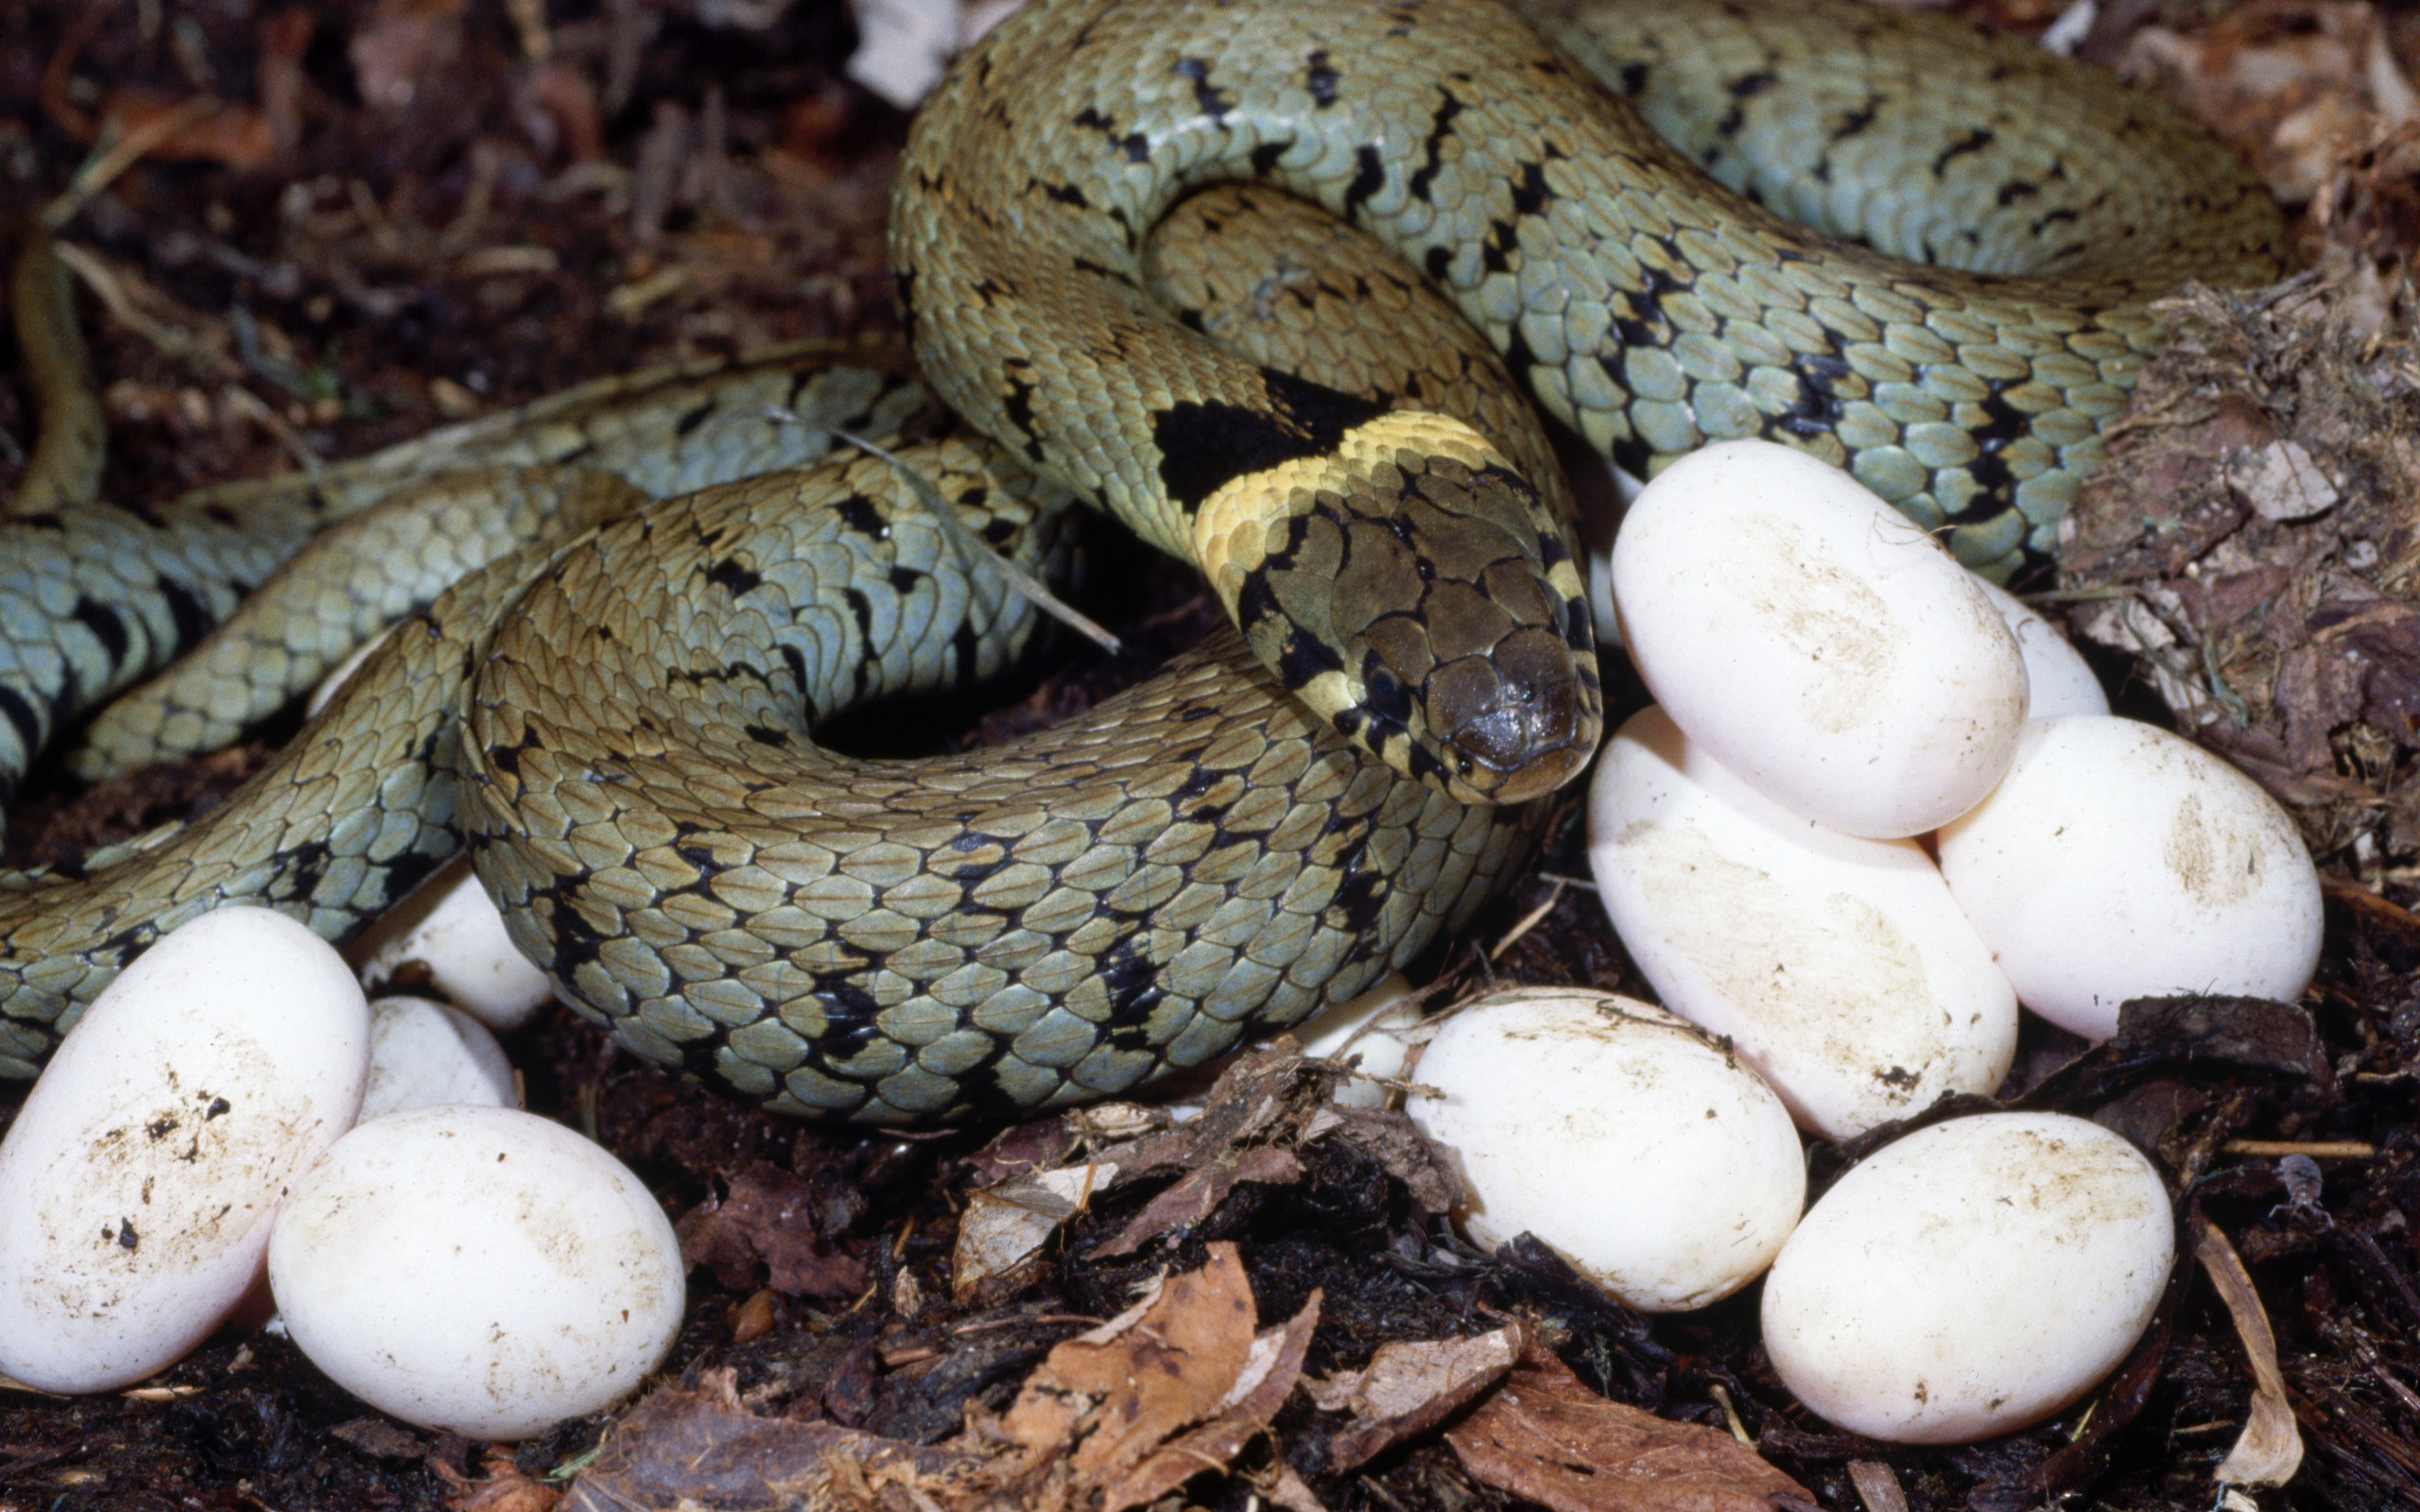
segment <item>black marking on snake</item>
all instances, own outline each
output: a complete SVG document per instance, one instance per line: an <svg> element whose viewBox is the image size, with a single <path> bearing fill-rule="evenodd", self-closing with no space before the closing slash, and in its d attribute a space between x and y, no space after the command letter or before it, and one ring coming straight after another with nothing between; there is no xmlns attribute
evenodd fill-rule
<svg viewBox="0 0 2420 1512"><path fill-rule="evenodd" d="M1344 927L1356 936L1367 937L1392 890L1385 879L1375 869L1356 865L1340 885L1329 907L1341 913Z"/></svg>
<svg viewBox="0 0 2420 1512"><path fill-rule="evenodd" d="M1003 373L1008 388L1001 401L1005 416L1017 432L1027 438L1024 449L1028 460L1038 463L1044 461L1044 451L1039 434L1033 425L1036 387L1022 376L1027 365L1021 362L1011 361L1003 363Z"/></svg>
<svg viewBox="0 0 2420 1512"><path fill-rule="evenodd" d="M1972 407L1984 415L1983 423L1966 423L1964 428L1986 453L1996 454L2004 445L2030 433L2032 419L2006 400L2002 381L1995 381L1985 398Z"/></svg>
<svg viewBox="0 0 2420 1512"><path fill-rule="evenodd" d="M977 626L971 618L960 621L951 637L951 644L955 659L956 674L962 678L972 677L980 664L977 654L979 637Z"/></svg>
<svg viewBox="0 0 2420 1512"><path fill-rule="evenodd" d="M1728 92L1735 99L1741 100L1752 98L1767 91L1777 82L1777 76L1770 70L1760 70L1738 77L1726 86Z"/></svg>
<svg viewBox="0 0 2420 1512"><path fill-rule="evenodd" d="M204 603L183 585L163 576L155 581L154 589L169 610L179 649L191 645L205 636L215 627L216 621ZM248 592L251 584L236 585L239 592Z"/></svg>
<svg viewBox="0 0 2420 1512"><path fill-rule="evenodd" d="M852 494L834 503L831 507L842 524L856 533L873 540L887 540L889 532L888 519L863 495Z"/></svg>
<svg viewBox="0 0 2420 1512"><path fill-rule="evenodd" d="M856 625L859 636L863 638L871 638L871 601L864 593L853 585L843 589L842 595Z"/></svg>
<svg viewBox="0 0 2420 1512"><path fill-rule="evenodd" d="M1249 160L1254 177L1265 179L1274 172L1283 157L1292 145L1290 141L1270 141L1259 144L1251 152Z"/></svg>
<svg viewBox="0 0 2420 1512"><path fill-rule="evenodd" d="M1338 74L1329 62L1329 55L1325 49L1315 49L1307 57L1304 82L1317 108L1325 109L1336 104Z"/></svg>
<svg viewBox="0 0 2420 1512"><path fill-rule="evenodd" d="M306 839L294 845L283 853L281 870L290 896L309 900L334 858L329 847L321 840Z"/></svg>
<svg viewBox="0 0 2420 1512"><path fill-rule="evenodd" d="M590 924L583 910L574 905L560 890L548 889L530 898L527 907L544 913L547 927L543 931L553 942L550 972L565 982L573 979L579 967L596 961L605 936ZM538 906L542 898L549 906L540 910Z"/></svg>
<svg viewBox="0 0 2420 1512"><path fill-rule="evenodd" d="M675 436L684 438L691 435L703 425L713 413L713 405L701 403L683 410L672 430Z"/></svg>
<svg viewBox="0 0 2420 1512"><path fill-rule="evenodd" d="M1836 143L1862 133L1875 122L1879 109L1872 103L1845 113L1831 132L1831 140Z"/></svg>
<svg viewBox="0 0 2420 1512"><path fill-rule="evenodd" d="M1119 275L1103 266L1082 257L1077 257L1072 260L1071 266L1078 271L1108 279L1123 281Z"/></svg>
<svg viewBox="0 0 2420 1512"><path fill-rule="evenodd" d="M1791 373L1799 394L1788 410L1771 419L1772 427L1809 439L1828 434L1836 427L1846 406L1831 386L1835 380L1853 371L1842 358L1824 353L1800 353Z"/></svg>
<svg viewBox="0 0 2420 1512"><path fill-rule="evenodd" d="M1357 173L1347 187L1340 205L1340 212L1347 220L1357 220L1358 210L1383 186L1385 177L1382 159L1375 145L1365 143L1356 149Z"/></svg>
<svg viewBox="0 0 2420 1512"><path fill-rule="evenodd" d="M79 596L69 617L88 629L100 644L109 662L113 665L125 657L130 642L128 629L118 611L87 596Z"/></svg>
<svg viewBox="0 0 2420 1512"><path fill-rule="evenodd" d="M1408 182L1408 190L1413 197L1426 202L1429 199L1431 183L1442 169L1442 150L1443 143L1452 133L1452 124L1463 109L1461 102L1451 91L1440 87L1441 102L1433 112L1429 129L1425 139L1423 165L1412 173Z"/></svg>
<svg viewBox="0 0 2420 1512"><path fill-rule="evenodd" d="M1046 197L1053 201L1080 209L1089 209L1089 202L1080 187L1072 183L1063 184L1044 184L1040 185Z"/></svg>
<svg viewBox="0 0 2420 1512"><path fill-rule="evenodd" d="M199 511L204 518L226 528L233 529L241 527L241 520L234 510L222 505L212 504L206 506Z"/></svg>
<svg viewBox="0 0 2420 1512"><path fill-rule="evenodd" d="M1639 60L1632 60L1624 63L1618 73L1619 91L1627 96L1634 97L1644 91L1651 73L1649 64Z"/></svg>
<svg viewBox="0 0 2420 1512"><path fill-rule="evenodd" d="M1173 72L1193 83L1196 105L1217 124L1222 124L1233 108L1233 99L1208 82L1210 64L1205 59L1181 58L1173 64Z"/></svg>
<svg viewBox="0 0 2420 1512"><path fill-rule="evenodd" d="M1511 256L1518 248L1518 228L1508 221L1491 221L1489 232L1480 244L1481 265L1490 273L1505 273L1511 271Z"/></svg>
<svg viewBox="0 0 2420 1512"><path fill-rule="evenodd" d="M1115 123L1094 108L1088 106L1072 118L1072 125L1098 132L1113 146L1121 151L1129 163L1140 163L1148 160L1150 153L1149 144L1143 133L1136 131L1118 137Z"/></svg>
<svg viewBox="0 0 2420 1512"><path fill-rule="evenodd" d="M1982 150L1994 141L1994 133L1986 129L1976 129L1946 147L1932 162L1932 173L1937 179L1943 176L1948 163L1958 157Z"/></svg>
<svg viewBox="0 0 2420 1512"><path fill-rule="evenodd" d="M2079 214L2071 209L2063 209L2050 212L2032 222L2030 229L2032 234L2038 236L2052 225L2077 223L2080 219Z"/></svg>
<svg viewBox="0 0 2420 1512"><path fill-rule="evenodd" d="M1362 672L1366 693L1360 704L1372 716L1396 728L1408 728L1412 712L1413 700L1409 688L1383 662L1374 650L1364 655Z"/></svg>
<svg viewBox="0 0 2420 1512"><path fill-rule="evenodd" d="M1543 160L1526 162L1522 164L1520 181L1512 187L1512 203L1516 215L1526 218L1539 215L1556 198L1544 178L1545 161L1564 156L1550 146L1545 146Z"/></svg>
<svg viewBox="0 0 2420 1512"><path fill-rule="evenodd" d="M2012 180L2002 185L1996 198L1998 206L2005 208L2019 198L2036 197L2041 192L2037 185L2024 180ZM2038 232L2040 223L2035 225Z"/></svg>
<svg viewBox="0 0 2420 1512"><path fill-rule="evenodd" d="M761 575L742 565L735 558L726 558L708 567L703 575L707 583L722 588L735 599L760 586L763 580Z"/></svg>
<svg viewBox="0 0 2420 1512"><path fill-rule="evenodd" d="M1287 462L1333 452L1347 432L1383 413L1385 406L1270 369L1260 370L1269 404L1267 412L1221 402L1183 401L1152 416L1152 440L1161 454L1158 474L1170 498L1190 511L1233 480Z"/></svg>

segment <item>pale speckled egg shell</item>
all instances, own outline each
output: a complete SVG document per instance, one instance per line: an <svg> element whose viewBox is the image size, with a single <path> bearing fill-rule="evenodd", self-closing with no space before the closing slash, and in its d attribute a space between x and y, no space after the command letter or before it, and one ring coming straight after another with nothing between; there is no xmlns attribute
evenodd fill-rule
<svg viewBox="0 0 2420 1512"><path fill-rule="evenodd" d="M268 1253L271 1286L292 1339L327 1376L366 1403L417 1425L477 1439L519 1440L567 1418L606 1409L630 1393L666 1355L683 1317L683 1269L672 1227L643 1184L606 1151L558 1124L509 1108L448 1105L409 1110L358 1125L299 1183L276 1224Z"/></svg>
<svg viewBox="0 0 2420 1512"><path fill-rule="evenodd" d="M458 1009L422 998L384 997L371 1004L370 1073L358 1122L420 1107L460 1103L507 1108L516 1105L512 1067L493 1035L475 1019Z"/></svg>
<svg viewBox="0 0 2420 1512"><path fill-rule="evenodd" d="M2028 673L2027 719L2074 713L2106 714L2111 712L2106 693L2088 662L2055 625L2006 590L1980 578L1976 581L2017 642Z"/></svg>
<svg viewBox="0 0 2420 1512"><path fill-rule="evenodd" d="M2017 999L1928 858L1913 841L1861 839L1834 833L1764 799L1684 736L1658 706L1632 717L1606 744L1589 794L1589 851L1600 901L1632 956L1668 1007L1735 1044L1738 1054L1769 1080L1806 1127L1837 1139L1920 1111L1945 1092L1992 1092L2014 1057Z"/></svg>
<svg viewBox="0 0 2420 1512"><path fill-rule="evenodd" d="M1409 1099L1409 1116L1444 1150L1469 1189L1461 1221L1473 1241L1492 1249L1526 1230L1563 1255L1587 1279L1634 1308L1656 1313L1704 1306L1741 1288L1762 1270L1795 1223L1806 1191L1802 1151L1788 1112L1765 1083L1685 1022L1649 1004L1578 988L1519 988L1495 994L1452 1015L1424 1048L1412 1077L1429 1090Z"/></svg>
<svg viewBox="0 0 2420 1512"><path fill-rule="evenodd" d="M2027 706L2026 668L2016 642L1976 581L1921 530L1840 470L1774 443L1736 440L1703 448L1667 467L1630 507L1613 549L1612 581L1624 641L1644 680L1678 725L1726 766L1784 808L1850 834L1897 838L1927 833L1979 801L2004 771Z"/></svg>
<svg viewBox="0 0 2420 1512"><path fill-rule="evenodd" d="M2155 1313L2174 1257L2174 1223L2169 1198L2152 1163L2122 1138L2084 1120L2052 1114L1996 1113L1947 1121L1912 1133L1870 1157L1817 1199L1772 1265L1760 1301L1766 1348L1781 1379L1806 1406L1847 1430L1895 1442L1946 1444L1995 1436L2035 1423L2083 1397L2125 1356Z"/></svg>
<svg viewBox="0 0 2420 1512"><path fill-rule="evenodd" d="M405 963L417 961L427 967L431 988L494 1031L509 1031L528 1022L555 998L551 983L511 944L501 917L472 870L467 856L458 857L424 881L354 944L365 973L374 979L389 975Z"/></svg>
<svg viewBox="0 0 2420 1512"><path fill-rule="evenodd" d="M88 1007L28 1094L0 1150L0 1372L40 1389L76 1393L124 1387L183 1357L234 1308L259 1273L275 1209L296 1178L354 1121L367 1074L368 1011L360 989L339 954L300 923L260 907L229 907L202 915L173 931L134 961Z"/></svg>
<svg viewBox="0 0 2420 1512"><path fill-rule="evenodd" d="M2323 919L2318 877L2294 823L2256 782L2210 752L2154 726L2116 717L2073 714L2029 723L2008 775L1986 801L1940 833L1939 864L1953 894L2026 1005L2073 1032L2100 1040L2115 1032L2120 1006L2129 998L2193 993L2262 996L2290 1001L2301 994L2316 970Z"/></svg>

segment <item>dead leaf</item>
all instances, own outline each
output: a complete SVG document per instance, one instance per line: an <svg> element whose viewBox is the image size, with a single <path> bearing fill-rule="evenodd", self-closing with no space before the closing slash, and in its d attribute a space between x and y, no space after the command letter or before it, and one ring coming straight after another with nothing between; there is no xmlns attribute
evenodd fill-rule
<svg viewBox="0 0 2420 1512"><path fill-rule="evenodd" d="M552 1512L563 1499L562 1492L528 1476L518 1468L509 1452L491 1450L482 1462L483 1476L475 1482L456 1470L440 1458L431 1455L427 1463L453 1492L446 1503L450 1512Z"/></svg>
<svg viewBox="0 0 2420 1512"><path fill-rule="evenodd" d="M866 1271L862 1258L834 1245L819 1229L819 1218L827 1210L815 1181L763 1160L751 1164L731 1180L727 1194L719 1200L710 1197L684 1214L676 1226L685 1264L707 1267L727 1289L743 1292L755 1289L761 1266L764 1284L776 1292L831 1298L855 1297L864 1290Z"/></svg>
<svg viewBox="0 0 2420 1512"><path fill-rule="evenodd" d="M986 1282L1012 1271L1041 1251L1063 1222L1085 1209L1095 1194L1114 1179L1120 1168L1114 1162L1098 1161L1023 1174L991 1187L970 1192L959 1223L952 1262L952 1295L963 1301Z"/></svg>
<svg viewBox="0 0 2420 1512"><path fill-rule="evenodd" d="M1285 1184L1301 1178L1303 1166L1290 1152L1269 1145L1256 1145L1222 1158L1192 1171L1157 1195L1116 1235L1089 1250L1087 1258L1101 1259L1130 1254L1149 1241L1168 1231L1191 1226L1211 1214L1236 1187L1244 1183Z"/></svg>
<svg viewBox="0 0 2420 1512"><path fill-rule="evenodd" d="M630 1508L680 1506L695 1512L743 1512L826 1500L842 1504L874 1504L875 1496L850 1493L886 1481L910 1484L930 1495L958 1486L985 1461L983 1455L954 1446L919 1447L826 1422L758 1417L739 1405L730 1369L706 1371L696 1390L666 1389L654 1393L627 1413L569 1492L562 1512L629 1512Z"/></svg>
<svg viewBox="0 0 2420 1512"><path fill-rule="evenodd" d="M1267 1425L1296 1383L1319 1312L1319 1293L1283 1327L1255 1332L1255 1305L1236 1247L1224 1243L1210 1246L1201 1270L1162 1280L1143 1301L1105 1325L1057 1346L1026 1383L997 1429L1026 1454L1016 1491L1026 1505L1082 1504L1098 1490L1101 1512L1116 1512L1153 1500L1206 1469L1222 1468Z"/></svg>
<svg viewBox="0 0 2420 1512"><path fill-rule="evenodd" d="M1820 1505L1809 1492L1731 1436L1703 1425L1672 1422L1597 1396L1548 1352L1534 1345L1500 1387L1444 1435L1467 1472L1478 1480L1560 1512L1812 1512Z"/></svg>
<svg viewBox="0 0 2420 1512"><path fill-rule="evenodd" d="M2225 1458L2211 1474L2221 1485L2277 1486L2290 1480L2302 1463L2304 1448L2277 1360L2273 1332L2249 1275L2223 1233L2206 1218L2199 1219L2194 1252L2229 1312L2251 1366L2256 1386L2244 1429Z"/></svg>
<svg viewBox="0 0 2420 1512"><path fill-rule="evenodd" d="M1431 1428L1505 1376L1523 1350L1523 1331L1514 1323L1489 1332L1467 1338L1390 1343L1380 1347L1363 1369L1305 1383L1305 1390L1322 1411L1353 1413L1356 1424L1331 1437L1329 1466L1340 1472L1358 1466L1396 1444Z"/></svg>

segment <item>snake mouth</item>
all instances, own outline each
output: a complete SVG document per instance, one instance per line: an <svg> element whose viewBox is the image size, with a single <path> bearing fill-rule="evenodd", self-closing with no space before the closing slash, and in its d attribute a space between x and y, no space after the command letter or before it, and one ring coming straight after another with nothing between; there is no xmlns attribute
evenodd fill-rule
<svg viewBox="0 0 2420 1512"><path fill-rule="evenodd" d="M1523 628L1503 639L1488 657L1464 656L1432 672L1426 691L1426 715L1458 761L1457 785L1470 789L1478 801L1503 804L1525 802L1550 793L1576 776L1593 752L1602 725L1596 699L1586 696L1596 672L1557 637L1542 628Z"/></svg>

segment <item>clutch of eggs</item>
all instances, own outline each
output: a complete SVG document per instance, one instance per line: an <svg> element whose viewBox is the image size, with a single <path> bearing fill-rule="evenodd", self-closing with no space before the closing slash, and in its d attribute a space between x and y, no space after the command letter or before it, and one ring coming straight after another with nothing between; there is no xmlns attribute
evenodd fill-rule
<svg viewBox="0 0 2420 1512"><path fill-rule="evenodd" d="M1990 961L2020 1004L2083 1036L2107 1038L2127 998L2196 993L2297 998L2316 968L2321 913L2318 877L2289 816L2255 782L2187 739L2109 714L2086 666L2046 622L1957 566L1927 535L1836 468L1770 442L1710 446L1668 467L1634 501L1614 546L1611 573L1625 642L1662 713L1632 721L1611 743L1591 788L1591 862L1615 927L1668 1007L1737 1040L1808 1127L1837 1139L1917 1109L1945 1090L1989 1092L2005 1071L2012 1025L1974 972L1944 964ZM1938 831L1938 868L1906 839Z"/></svg>

